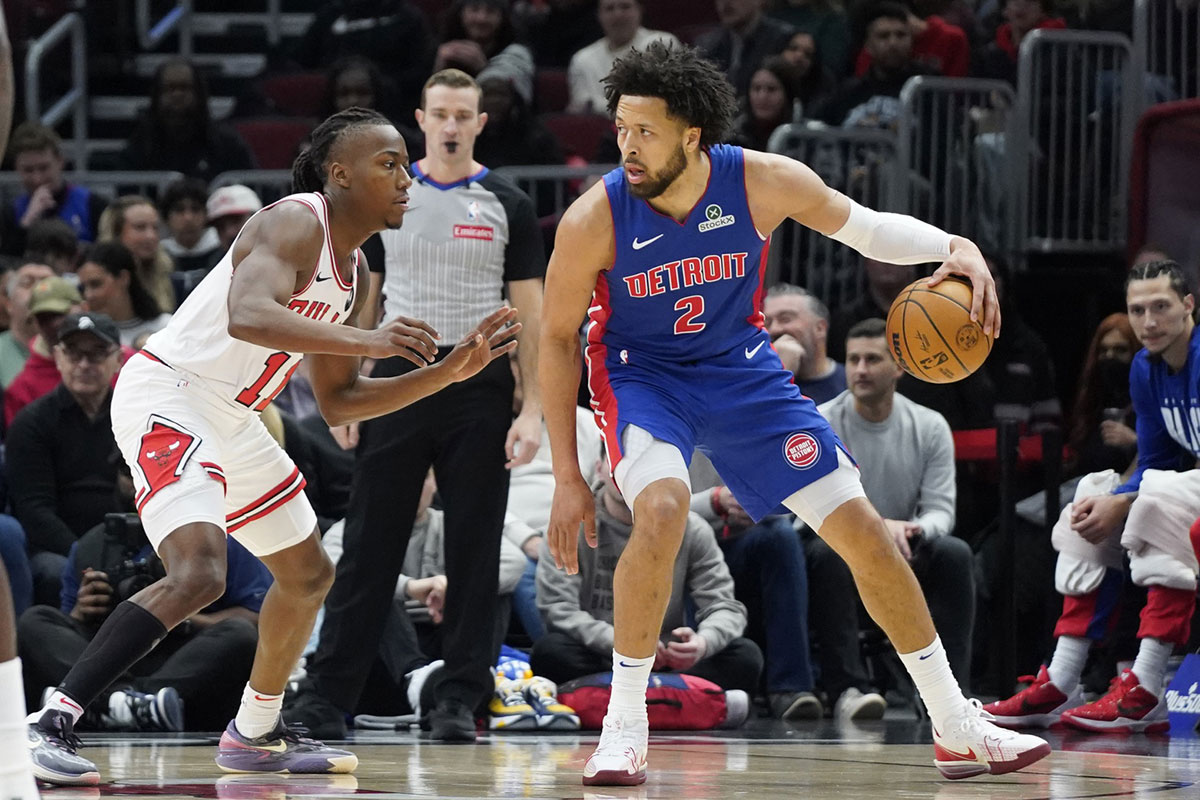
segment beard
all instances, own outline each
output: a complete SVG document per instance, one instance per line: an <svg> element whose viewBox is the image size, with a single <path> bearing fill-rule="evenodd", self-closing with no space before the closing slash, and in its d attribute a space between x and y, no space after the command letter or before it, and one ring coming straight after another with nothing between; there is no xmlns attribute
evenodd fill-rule
<svg viewBox="0 0 1200 800"><path fill-rule="evenodd" d="M666 191L688 166L684 150L680 145L662 171L656 174L652 174L647 170L643 181L639 184L627 184L631 195L641 199L652 199L658 197Z"/></svg>

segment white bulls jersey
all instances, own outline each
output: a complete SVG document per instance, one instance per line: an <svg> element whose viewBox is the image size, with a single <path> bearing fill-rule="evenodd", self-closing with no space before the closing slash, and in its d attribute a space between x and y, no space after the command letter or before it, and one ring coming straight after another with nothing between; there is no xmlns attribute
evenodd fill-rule
<svg viewBox="0 0 1200 800"><path fill-rule="evenodd" d="M246 408L261 412L284 387L304 354L273 350L233 338L228 332L228 296L234 271L231 247L214 269L206 276L174 314L167 326L151 336L144 347L146 353L169 366L195 375L224 399ZM267 208L286 202L302 203L313 211L324 229L325 243L315 270L307 285L292 295L287 308L312 319L332 323L344 323L354 305L359 251L355 251L348 284L338 272L329 235L328 202L320 192L288 195Z"/></svg>

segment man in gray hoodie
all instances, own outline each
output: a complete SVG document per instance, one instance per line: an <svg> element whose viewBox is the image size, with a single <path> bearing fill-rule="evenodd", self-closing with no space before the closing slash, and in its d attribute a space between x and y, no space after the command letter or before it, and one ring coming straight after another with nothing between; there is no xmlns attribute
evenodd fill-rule
<svg viewBox="0 0 1200 800"><path fill-rule="evenodd" d="M559 683L612 669L613 625L613 575L632 530L632 514L606 470L600 468L603 482L595 493L597 546L591 549L580 532L578 543L579 573L572 575L557 569L545 543L537 569L537 602L549 632L535 644L530 660L534 672ZM686 673L702 677L726 690L739 689L755 694L763 664L762 652L754 642L742 636L747 624L747 609L734 597L734 583L709 523L691 512L675 563L671 592L657 648L654 671ZM695 628L689 626L688 609L693 609Z"/></svg>

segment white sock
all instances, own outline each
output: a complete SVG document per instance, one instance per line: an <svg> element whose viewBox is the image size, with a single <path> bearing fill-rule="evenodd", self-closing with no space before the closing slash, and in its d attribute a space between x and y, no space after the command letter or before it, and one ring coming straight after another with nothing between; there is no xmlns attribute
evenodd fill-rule
<svg viewBox="0 0 1200 800"><path fill-rule="evenodd" d="M1149 637L1141 639L1138 653L1132 668L1140 683L1146 690L1157 696L1161 697L1163 689L1163 683L1167 662L1173 651L1174 647L1173 643Z"/></svg>
<svg viewBox="0 0 1200 800"><path fill-rule="evenodd" d="M654 661L654 657L636 658L620 655L614 648L613 653L613 668L612 689L608 708L608 712L627 718L646 720L646 693L649 677Z"/></svg>
<svg viewBox="0 0 1200 800"><path fill-rule="evenodd" d="M0 793L5 797L34 798L38 796L26 745L26 711L20 659L14 658L0 664Z"/></svg>
<svg viewBox="0 0 1200 800"><path fill-rule="evenodd" d="M1047 669L1051 682L1062 692L1069 695L1079 683L1090 648L1091 642L1088 638L1064 635L1058 638L1053 656Z"/></svg>
<svg viewBox="0 0 1200 800"><path fill-rule="evenodd" d="M28 715L27 722L36 722L46 710L57 710L69 715L76 724L85 711L81 705L56 689L43 708Z"/></svg>
<svg viewBox="0 0 1200 800"><path fill-rule="evenodd" d="M966 701L949 665L946 653L939 637L935 637L933 642L917 651L898 654L917 687L935 727L944 728L944 721L962 712L966 705Z"/></svg>
<svg viewBox="0 0 1200 800"><path fill-rule="evenodd" d="M244 736L251 739L261 737L275 728L281 714L283 694L267 695L257 692L247 682L235 722L236 729Z"/></svg>

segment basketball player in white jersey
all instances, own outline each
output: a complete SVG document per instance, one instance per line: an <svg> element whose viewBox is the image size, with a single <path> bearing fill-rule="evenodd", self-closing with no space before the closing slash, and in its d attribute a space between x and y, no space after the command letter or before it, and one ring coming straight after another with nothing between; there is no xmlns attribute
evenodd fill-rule
<svg viewBox="0 0 1200 800"><path fill-rule="evenodd" d="M433 361L438 335L423 322L402 318L373 331L353 326L366 297L367 266L358 248L371 233L401 225L411 183L405 142L393 126L377 113L353 108L330 117L313 132L311 149L297 159L292 173L295 193L257 213L247 223L227 254L142 352L124 366L113 396L112 421L116 440L134 475L137 505L146 534L167 567L166 577L118 605L43 709L30 716L30 739L44 746L33 752L36 777L54 784L98 783L98 769L76 753L73 727L85 707L177 625L216 599L224 591L226 535L234 536L267 565L275 579L260 609L258 650L238 714L221 738L216 764L226 772L352 772L357 757L305 737L281 721L281 704L287 678L302 650L335 572L321 547L314 513L302 491L305 479L256 417L286 383L304 353L309 355L314 393L328 423L340 425L392 412L451 383L464 380L515 348L515 309L502 308L488 316L439 363L392 379L360 378L359 358L401 356L423 366Z"/></svg>

